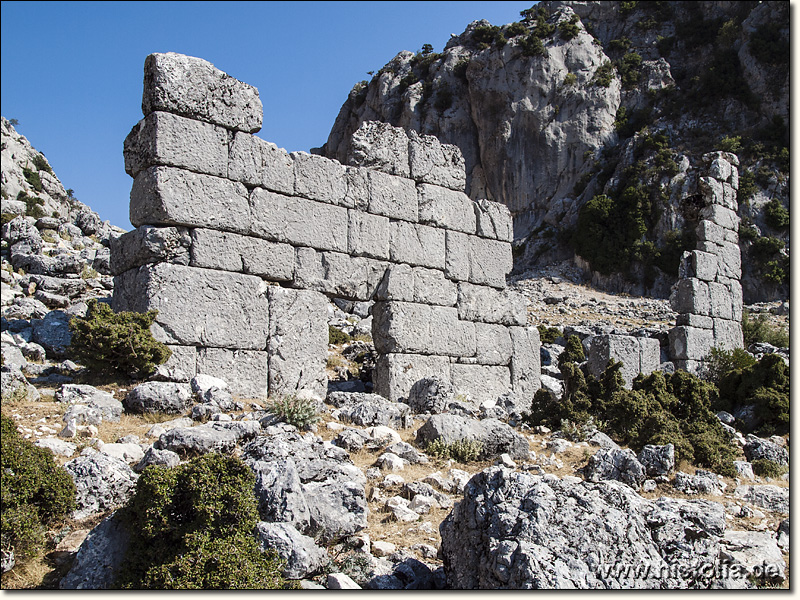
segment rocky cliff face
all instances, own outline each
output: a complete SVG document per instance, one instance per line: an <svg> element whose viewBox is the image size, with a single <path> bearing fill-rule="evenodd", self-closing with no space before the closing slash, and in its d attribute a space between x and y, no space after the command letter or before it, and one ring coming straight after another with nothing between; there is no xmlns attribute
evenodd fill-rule
<svg viewBox="0 0 800 600"><path fill-rule="evenodd" d="M461 35L452 37L442 52L401 52L371 78L356 85L343 105L322 152L347 164L351 137L365 121L381 121L436 137L462 149L467 169L467 190L472 199L487 198L505 203L513 213L517 271L573 257L602 288L664 297L677 276L677 263L682 250L694 248L692 233L696 219L691 198L697 193L695 168L700 166L702 153L718 149L740 154L743 184L739 200L745 230L741 244L745 255L744 294L749 303L788 295L788 5L776 2L549 2L523 11L522 21L496 28L485 21L472 22ZM609 230L608 248L582 248L587 226L581 226L581 211L585 221L598 222ZM608 198L603 219L596 218L597 202L584 206L599 195Z"/></svg>

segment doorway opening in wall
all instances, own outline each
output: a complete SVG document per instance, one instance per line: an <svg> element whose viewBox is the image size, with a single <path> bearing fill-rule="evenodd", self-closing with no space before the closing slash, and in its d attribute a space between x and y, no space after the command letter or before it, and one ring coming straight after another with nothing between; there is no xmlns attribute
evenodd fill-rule
<svg viewBox="0 0 800 600"><path fill-rule="evenodd" d="M378 355L374 347L372 335L372 309L374 302L362 302L337 298L331 298L328 309L328 319L329 341L326 368L328 379L328 391L364 392L373 393L372 375Z"/></svg>

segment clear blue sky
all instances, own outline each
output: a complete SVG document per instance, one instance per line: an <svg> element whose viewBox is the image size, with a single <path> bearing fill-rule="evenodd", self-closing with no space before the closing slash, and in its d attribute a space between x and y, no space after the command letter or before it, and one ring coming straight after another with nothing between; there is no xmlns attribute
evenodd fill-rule
<svg viewBox="0 0 800 600"><path fill-rule="evenodd" d="M129 230L128 208L131 179L123 170L122 143L129 131L141 118L143 60L149 53L173 51L203 58L233 76L258 88L264 107L264 124L259 136L291 151L323 145L341 106L353 85L377 70L401 50L417 51L426 42L440 52L452 33L460 34L469 22L484 18L497 26L519 20L519 12L536 2L2 2L0 28L2 96L2 116L19 120L18 131L46 156L65 187L74 189L76 196L114 224Z"/></svg>

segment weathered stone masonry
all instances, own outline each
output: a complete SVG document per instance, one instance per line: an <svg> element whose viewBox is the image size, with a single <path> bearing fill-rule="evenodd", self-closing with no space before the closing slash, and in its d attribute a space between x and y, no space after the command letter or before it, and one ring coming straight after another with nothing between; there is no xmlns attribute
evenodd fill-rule
<svg viewBox="0 0 800 600"><path fill-rule="evenodd" d="M129 217L136 228L112 244L112 268L115 274L115 310L159 310L154 334L174 350L166 371L175 380L205 372L228 379L237 394L254 399L308 390L325 395L327 296L373 301L373 339L380 355L374 375L375 391L394 401L405 396L415 380L436 375L451 382L476 403L512 391L527 404L540 384L538 329L528 326L525 300L505 289L505 276L512 268L510 214L504 206L488 201L473 202L464 193L464 163L458 148L369 122L354 142L379 134L382 142L355 149L351 166L306 153L289 153L252 135L261 127L262 106L256 89L223 73L204 60L171 53L150 55L145 62L143 117L125 141L125 170L134 178Z"/></svg>

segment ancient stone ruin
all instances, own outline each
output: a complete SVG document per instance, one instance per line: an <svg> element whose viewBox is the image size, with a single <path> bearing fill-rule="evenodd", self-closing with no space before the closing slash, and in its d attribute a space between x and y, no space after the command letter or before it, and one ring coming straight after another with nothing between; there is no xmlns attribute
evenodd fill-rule
<svg viewBox="0 0 800 600"><path fill-rule="evenodd" d="M161 376L183 381L203 372L229 380L233 393L257 399L305 391L326 395L327 297L373 302L373 339L379 357L374 374L375 391L392 400L403 398L418 379L434 376L451 382L475 404L509 392L529 403L540 382L539 336L536 327L528 327L525 299L506 290L505 275L512 269L512 224L508 209L498 203L471 200L465 193L464 161L458 148L376 123L367 123L354 138L349 165L302 152L289 153L253 135L262 125L262 106L256 89L223 73L204 60L171 53L150 55L145 61L143 117L124 142L125 170L134 178L129 216L136 229L120 237L112 246L115 310L158 310L154 334L174 351Z"/></svg>

